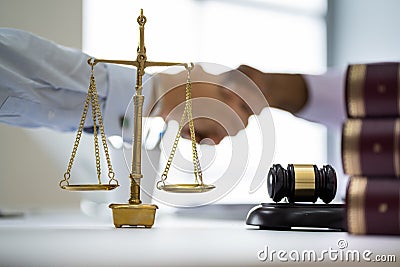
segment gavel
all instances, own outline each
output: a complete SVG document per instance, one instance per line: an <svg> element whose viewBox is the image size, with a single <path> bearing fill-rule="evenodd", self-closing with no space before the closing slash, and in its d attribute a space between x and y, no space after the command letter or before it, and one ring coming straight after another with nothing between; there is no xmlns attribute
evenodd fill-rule
<svg viewBox="0 0 400 267"><path fill-rule="evenodd" d="M337 186L337 180L336 173L332 166L328 165L324 165L320 170L316 165L308 164L288 164L286 171L280 164L275 164L269 169L267 184L268 182L268 192L273 201L278 202L283 198L286 197L289 203L300 202L316 202L319 197L323 202L328 203L332 201L336 194Z"/></svg>

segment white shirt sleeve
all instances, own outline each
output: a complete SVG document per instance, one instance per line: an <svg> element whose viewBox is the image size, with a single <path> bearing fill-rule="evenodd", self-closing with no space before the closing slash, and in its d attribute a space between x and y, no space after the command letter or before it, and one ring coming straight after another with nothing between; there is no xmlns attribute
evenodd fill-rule
<svg viewBox="0 0 400 267"><path fill-rule="evenodd" d="M0 122L23 127L47 127L61 131L75 131L79 124L89 84L90 74L90 68L87 62L89 56L78 50L65 47L27 32L14 29L0 28ZM99 100L104 120L104 126L107 135L121 135L121 123L128 105L133 95L136 81L136 69L100 63L95 66L95 76ZM88 112L86 120L85 127L93 126L91 112ZM147 90L143 90L144 94L152 94ZM148 79L147 75L143 78Z"/></svg>
<svg viewBox="0 0 400 267"><path fill-rule="evenodd" d="M296 115L302 118L312 121L321 123L329 127L341 127L342 123L345 121L346 117L344 94L345 78L345 71L331 70L322 75L303 75L307 85L308 91L308 100L305 106Z"/></svg>

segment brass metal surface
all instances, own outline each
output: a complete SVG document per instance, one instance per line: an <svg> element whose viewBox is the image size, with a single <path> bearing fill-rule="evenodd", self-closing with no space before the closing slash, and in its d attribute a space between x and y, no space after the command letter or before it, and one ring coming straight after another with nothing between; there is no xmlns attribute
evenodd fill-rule
<svg viewBox="0 0 400 267"><path fill-rule="evenodd" d="M85 118L88 111L88 106L93 97L88 95L96 93L95 89L93 69L96 64L101 63L108 63L135 66L137 70L136 77L135 94L133 98L134 108L134 124L132 154L132 167L129 177L131 181L130 192L130 197L127 204L112 204L109 206L113 212L114 225L118 228L124 225L133 226L140 226L151 227L154 222L157 206L153 205L141 204L140 195L140 182L143 177L141 170L142 127L143 107L144 97L142 93L142 80L146 67L167 66L171 66L178 65L183 66L190 71L194 64L179 63L175 62L161 62L147 61L146 49L144 42L144 26L147 20L143 13L142 8L140 14L137 20L139 27L139 44L137 50L137 56L135 61L102 59L89 58L88 62L92 69L91 84L85 104L84 115L83 113L68 170L64 175L64 179L60 183L60 187L64 189L77 191L84 190L110 190L118 186L118 182L114 177L114 173L111 168L109 175L110 180L109 185L104 185L100 183L100 179L98 185L70 185L68 182L70 175L69 171L72 164L83 128ZM184 189L193 192L197 192L209 190L215 187L201 184L193 186L180 186L175 188ZM99 112L101 108L98 108L98 112L92 114L99 119L99 126L102 137L102 141L104 140L101 116ZM193 122L190 123L191 133L194 133ZM96 99L94 107L97 111L98 102ZM107 161L109 164L109 157L106 153ZM95 140L96 151L98 142ZM195 164L199 165L198 159ZM101 161L96 160L96 164Z"/></svg>
<svg viewBox="0 0 400 267"><path fill-rule="evenodd" d="M204 185L202 177L202 172L200 162L198 156L195 132L193 120L192 107L192 87L190 75L192 68L193 70L194 65L192 64L188 67L186 67L188 73L187 78L185 93L185 106L174 141L172 148L165 167L160 179L156 185L159 190L163 190L168 192L181 193L195 193L206 192L211 190L216 187L212 185ZM192 158L195 180L195 184L179 184L167 185L166 182L171 165L178 146L179 141L181 137L181 132L186 121L186 117L188 119L190 134L192 153Z"/></svg>
<svg viewBox="0 0 400 267"><path fill-rule="evenodd" d="M76 185L68 184L70 185L65 185L61 186L62 189L72 191L98 191L105 190L103 191L112 190L118 187L120 185L116 184L74 184Z"/></svg>
<svg viewBox="0 0 400 267"><path fill-rule="evenodd" d="M156 210L158 208L156 205L144 204L110 204L109 206L112 210L114 224L116 228L120 228L124 225L129 226L143 226L147 228L151 228L154 223Z"/></svg>
<svg viewBox="0 0 400 267"><path fill-rule="evenodd" d="M366 234L365 208L365 195L367 187L367 178L363 177L352 177L349 186L348 190L347 203L347 217L348 231L353 234Z"/></svg>
<svg viewBox="0 0 400 267"><path fill-rule="evenodd" d="M160 189L168 192L181 193L200 193L207 192L215 188L215 186L214 185L198 184L172 184L168 185L166 184L160 186Z"/></svg>
<svg viewBox="0 0 400 267"><path fill-rule="evenodd" d="M142 136L142 124L144 96L142 94L142 80L146 67L165 66L170 66L179 65L188 67L188 64L171 62L151 62L147 61L146 49L144 42L144 26L147 20L143 14L143 10L142 8L140 14L137 20L139 27L139 44L137 50L137 56L136 61L97 59L92 59L93 65L101 62L135 66L137 70L134 101L134 127L132 153L132 167L129 177L131 181L129 204L111 204L110 207L113 212L114 225L118 228L123 225L151 227L154 222L156 209L156 205L149 205L141 204L140 195L140 182L143 177L141 170L141 158Z"/></svg>
<svg viewBox="0 0 400 267"><path fill-rule="evenodd" d="M294 164L293 167L294 167L295 177L295 197L309 196L313 196L315 193L315 176L314 169L313 165L301 164Z"/></svg>
<svg viewBox="0 0 400 267"><path fill-rule="evenodd" d="M134 97L134 129L133 138L132 161L132 165L130 177L131 181L131 193L128 202L136 205L141 203L140 196L140 180L144 177L141 173L141 157L142 135L142 124L144 96L142 94L142 80L144 73L145 67L166 66L182 65L181 66L189 67L189 65L185 63L167 62L159 62L147 61L146 49L144 43L144 26L147 20L143 14L143 10L142 8L140 14L137 20L139 27L139 44L137 50L137 56L136 61L99 59L89 59L94 65L101 62L135 66L137 69L136 84L135 89L136 93Z"/></svg>
<svg viewBox="0 0 400 267"><path fill-rule="evenodd" d="M349 115L352 117L364 117L366 112L365 111L365 103L363 95L363 90L365 81L366 73L366 64L355 64L350 67L349 73L347 93L348 93L348 99Z"/></svg>
<svg viewBox="0 0 400 267"><path fill-rule="evenodd" d="M89 58L88 63L91 67L91 73L89 87L85 102L84 103L84 107L75 139L72 152L70 158L67 168L62 180L60 181L59 185L62 189L74 191L106 190L112 190L118 186L118 180L115 179L115 174L113 170L109 154L108 149L101 111L100 108L94 73L94 62ZM71 171L77 152L90 104L92 105L92 111L94 146L96 168L98 184L84 185L74 185L72 187L69 183L70 175ZM101 179L100 150L98 135L98 129L99 129L104 152L108 167L109 184L102 184Z"/></svg>
<svg viewBox="0 0 400 267"><path fill-rule="evenodd" d="M344 172L348 174L357 175L361 175L361 166L360 151L359 146L361 134L362 126L362 120L358 119L353 119L347 121L344 126L343 131L343 147L342 151L343 163Z"/></svg>

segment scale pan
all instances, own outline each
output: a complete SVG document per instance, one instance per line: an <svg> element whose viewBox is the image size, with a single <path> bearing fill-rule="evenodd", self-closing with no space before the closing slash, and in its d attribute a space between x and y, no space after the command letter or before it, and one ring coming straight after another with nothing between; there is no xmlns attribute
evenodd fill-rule
<svg viewBox="0 0 400 267"><path fill-rule="evenodd" d="M203 185L197 184L171 184L169 185L161 185L160 188L162 190L170 192L179 193L198 193L207 192L215 188L215 186L214 185L210 185L202 184Z"/></svg>
<svg viewBox="0 0 400 267"><path fill-rule="evenodd" d="M112 190L119 186L120 185L114 184L78 184L76 185L65 185L61 186L61 188L66 190L73 191L105 191Z"/></svg>

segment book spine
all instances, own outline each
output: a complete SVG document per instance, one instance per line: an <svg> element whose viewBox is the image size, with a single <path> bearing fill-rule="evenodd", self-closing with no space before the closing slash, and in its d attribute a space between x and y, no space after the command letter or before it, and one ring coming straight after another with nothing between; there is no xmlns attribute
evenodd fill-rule
<svg viewBox="0 0 400 267"><path fill-rule="evenodd" d="M377 234L400 235L400 180L396 180L382 177L378 179L362 177L352 177L347 188L346 197L346 204L347 224L348 232L354 234Z"/></svg>
<svg viewBox="0 0 400 267"><path fill-rule="evenodd" d="M349 119L344 125L342 133L342 158L344 171L346 174L360 176L387 176L400 177L400 118L396 119Z"/></svg>
<svg viewBox="0 0 400 267"><path fill-rule="evenodd" d="M345 89L346 106L348 115L351 118L382 117L396 117L400 116L400 63L372 63L370 64L357 64L349 65L347 69Z"/></svg>

